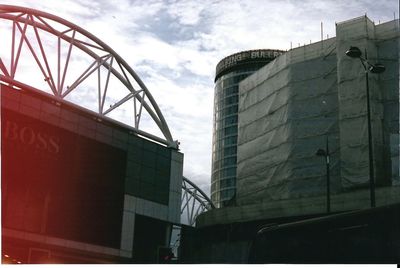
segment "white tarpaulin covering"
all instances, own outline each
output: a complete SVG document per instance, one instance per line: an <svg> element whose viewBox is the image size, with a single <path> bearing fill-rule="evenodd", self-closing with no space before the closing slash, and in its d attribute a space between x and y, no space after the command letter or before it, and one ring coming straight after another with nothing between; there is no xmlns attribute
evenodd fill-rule
<svg viewBox="0 0 400 268"><path fill-rule="evenodd" d="M363 17L337 25L337 37L291 50L240 83L237 185L237 204L242 205L262 202L266 200L278 200L326 194L326 157L315 155L319 148L326 151L326 141L329 145L331 191L335 193L366 186L369 179L368 139L365 74L360 61L346 56L345 51L352 45L368 50L368 58L375 62L380 54L379 46L385 47L385 56L388 63L387 73L379 76L370 74L369 80L373 130L374 165L377 183L390 181L392 166L391 162L395 156L391 155L390 143L398 142L398 127L399 119L398 104L399 100L398 59L398 29L395 23L376 27L367 18ZM382 37L381 41L376 40L377 36Z"/></svg>

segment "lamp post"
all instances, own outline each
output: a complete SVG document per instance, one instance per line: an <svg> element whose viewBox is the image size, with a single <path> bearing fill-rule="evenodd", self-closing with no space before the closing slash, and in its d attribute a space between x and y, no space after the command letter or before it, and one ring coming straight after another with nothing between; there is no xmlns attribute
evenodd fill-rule
<svg viewBox="0 0 400 268"><path fill-rule="evenodd" d="M348 51L345 52L346 55L352 58L359 58L365 72L366 87L367 109L368 138L369 158L369 177L370 193L370 197L371 207L375 207L375 186L373 158L372 134L371 123L371 119L369 89L369 80L368 76L369 72L377 74L381 73L385 71L385 66L381 64L377 63L372 65L367 59L367 52L365 48L365 58L363 58L361 50L357 47L351 46Z"/></svg>
<svg viewBox="0 0 400 268"><path fill-rule="evenodd" d="M318 149L318 151L316 153L317 156L323 156L325 157L326 165L326 195L327 213L330 213L330 156L328 142L328 135L326 135L326 149Z"/></svg>

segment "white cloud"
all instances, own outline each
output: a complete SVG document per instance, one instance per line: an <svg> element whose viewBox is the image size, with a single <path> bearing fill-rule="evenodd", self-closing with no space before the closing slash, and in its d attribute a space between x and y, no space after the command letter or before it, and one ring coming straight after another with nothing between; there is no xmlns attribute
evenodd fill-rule
<svg viewBox="0 0 400 268"><path fill-rule="evenodd" d="M169 3L167 13L176 18L179 24L184 25L194 25L198 24L200 19L201 13L207 6L205 2L201 3L200 5L198 1L174 1L173 3Z"/></svg>

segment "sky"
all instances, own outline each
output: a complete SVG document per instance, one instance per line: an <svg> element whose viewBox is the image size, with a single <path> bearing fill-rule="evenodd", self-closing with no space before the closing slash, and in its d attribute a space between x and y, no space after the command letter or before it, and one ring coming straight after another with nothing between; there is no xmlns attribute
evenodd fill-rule
<svg viewBox="0 0 400 268"><path fill-rule="evenodd" d="M321 22L323 26L323 38L335 37L335 23L366 15L377 24L398 18L399 0L346 0L210 0L78 0L3 0L1 4L7 4L28 7L51 13L78 25L96 36L124 58L149 89L159 106L168 124L174 139L180 141L180 149L184 154L184 175L209 195L211 178L211 155L215 66L222 58L240 51L254 49L275 49L288 50L304 44L321 40ZM87 101L92 101L88 96Z"/></svg>

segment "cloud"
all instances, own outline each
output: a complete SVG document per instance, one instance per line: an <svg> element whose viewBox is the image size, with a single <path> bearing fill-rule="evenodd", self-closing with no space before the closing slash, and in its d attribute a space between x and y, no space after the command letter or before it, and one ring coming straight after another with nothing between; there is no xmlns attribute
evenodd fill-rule
<svg viewBox="0 0 400 268"><path fill-rule="evenodd" d="M167 11L169 15L176 18L178 24L183 26L192 25L197 25L201 18L201 14L204 9L207 9L207 1L201 4L197 1L171 1L168 5Z"/></svg>
<svg viewBox="0 0 400 268"><path fill-rule="evenodd" d="M345 1L343 0L305 1L289 0L245 0L225 1L207 0L201 1L187 0L183 1L173 0L101 0L97 1L81 0L66 0L62 1L44 0L39 1L17 0L3 0L4 4L27 6L55 14L72 22L91 32L123 57L138 74L147 86L159 105L168 123L174 138L180 140L182 150L185 154L184 174L190 179L200 185L205 192L209 193L211 167L211 150L213 99L215 66L222 58L238 51L261 48L282 49L289 49L300 44L319 41L321 37L321 21L324 27L324 38L335 36L335 23L366 14L373 20L382 22L393 19L393 12L398 10L398 1L381 1L377 6L376 1L368 0ZM112 115L126 121L130 121L133 109L130 102L123 111L117 111ZM142 125L154 130L155 126L145 117ZM83 92L79 92L79 99L92 100Z"/></svg>

